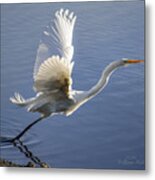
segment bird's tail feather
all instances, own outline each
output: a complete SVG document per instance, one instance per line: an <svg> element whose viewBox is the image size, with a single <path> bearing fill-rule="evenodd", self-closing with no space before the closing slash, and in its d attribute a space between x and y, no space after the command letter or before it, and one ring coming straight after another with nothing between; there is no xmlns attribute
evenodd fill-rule
<svg viewBox="0 0 155 180"><path fill-rule="evenodd" d="M24 106L28 106L31 102L32 104L33 98L26 100L18 93L16 93L15 92L14 97L10 97L10 100L12 103L22 107Z"/></svg>

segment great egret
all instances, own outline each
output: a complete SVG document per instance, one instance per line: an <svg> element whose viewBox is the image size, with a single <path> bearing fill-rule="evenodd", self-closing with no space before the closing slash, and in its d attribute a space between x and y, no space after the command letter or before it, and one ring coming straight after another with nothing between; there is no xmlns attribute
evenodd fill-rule
<svg viewBox="0 0 155 180"><path fill-rule="evenodd" d="M72 60L74 51L74 48L72 44L74 26L76 19L76 17L73 12L68 12L70 11L61 9L55 13L55 17L54 21L53 26L49 26L45 32L44 30L44 35L47 39L53 43L56 43L56 46L59 52L59 55L48 56L49 50L49 44L41 41L37 52L37 56L34 68L34 72L33 76L34 80L34 89L37 93L35 97L31 98L25 100L20 94L16 93L15 92L15 96L10 98L10 100L12 103L22 107L26 106L28 111L33 112L38 112L42 115L38 119L25 128L22 132L13 139L14 140L20 139L23 134L35 124L41 120L51 115L59 114L63 114L69 116L82 105L99 93L105 87L108 82L111 75L114 71L120 67L123 67L129 64L132 64L144 62L143 60L125 59L113 62L106 67L101 76L97 84L87 91L78 91L72 89L72 80L71 76L74 63Z"/></svg>

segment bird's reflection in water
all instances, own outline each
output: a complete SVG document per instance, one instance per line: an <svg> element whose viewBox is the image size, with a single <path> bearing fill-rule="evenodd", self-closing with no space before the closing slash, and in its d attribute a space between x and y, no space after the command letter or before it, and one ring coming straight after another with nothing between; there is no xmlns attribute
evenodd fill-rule
<svg viewBox="0 0 155 180"><path fill-rule="evenodd" d="M18 148L20 152L24 154L26 158L30 159L32 162L33 164L34 162L33 166L36 167L49 168L49 165L44 162L43 162L29 150L27 146L23 144L23 142L19 139L16 140L12 142L12 143L14 147Z"/></svg>

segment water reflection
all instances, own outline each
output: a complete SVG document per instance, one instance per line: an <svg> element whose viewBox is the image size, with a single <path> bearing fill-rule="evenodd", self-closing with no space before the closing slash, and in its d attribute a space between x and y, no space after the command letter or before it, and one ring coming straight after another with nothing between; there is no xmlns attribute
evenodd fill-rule
<svg viewBox="0 0 155 180"><path fill-rule="evenodd" d="M30 159L36 166L36 167L40 166L39 167L47 168L50 166L44 162L43 162L35 155L29 150L27 146L23 144L23 142L19 139L16 140L12 142L13 146L17 148L20 152L24 154L26 158Z"/></svg>
<svg viewBox="0 0 155 180"><path fill-rule="evenodd" d="M21 152L19 153L25 154L23 155L27 158L25 159L31 160L25 165L21 165L21 164L19 165L18 163L18 165L13 162L12 162L5 160L0 159L1 163L7 165L5 166L10 166L15 167L13 166L26 167L36 167L49 168L50 166L46 163L44 162L37 156L31 151L29 150L28 146L23 143L22 140L18 139L11 139L7 137L1 137L0 141L1 145L2 147L2 145L6 147L6 145L10 145L11 144L17 149Z"/></svg>

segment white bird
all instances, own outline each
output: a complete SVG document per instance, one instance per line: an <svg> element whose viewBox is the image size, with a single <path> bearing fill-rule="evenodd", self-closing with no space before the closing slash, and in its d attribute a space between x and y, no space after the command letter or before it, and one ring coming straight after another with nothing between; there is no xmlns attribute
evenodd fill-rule
<svg viewBox="0 0 155 180"><path fill-rule="evenodd" d="M76 17L73 12L68 12L70 11L61 9L55 13L55 18L52 26L48 26L46 31L43 32L44 35L49 42L56 45L59 54L49 56L50 47L48 42L41 41L38 48L36 62L35 62L33 78L34 78L34 89L37 93L35 97L27 99L25 99L19 94L15 92L15 96L10 98L10 100L12 103L22 107L26 106L28 111L33 112L39 112L42 116L27 127L17 136L12 140L17 140L31 127L39 121L48 116L58 114L63 114L67 116L72 114L76 110L83 104L92 98L100 92L101 92L108 82L111 75L115 70L126 65L134 63L139 63L144 61L142 60L124 59L117 61L115 61L108 65L103 72L97 84L87 91L78 91L72 89L72 79L71 77L74 64L73 60L74 48L72 43L73 37L73 33Z"/></svg>

